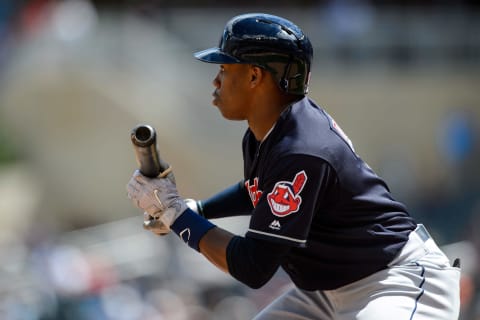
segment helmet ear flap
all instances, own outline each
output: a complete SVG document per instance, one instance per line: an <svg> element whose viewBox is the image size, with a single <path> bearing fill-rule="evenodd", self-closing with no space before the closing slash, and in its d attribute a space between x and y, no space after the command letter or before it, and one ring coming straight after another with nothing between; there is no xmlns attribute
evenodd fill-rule
<svg viewBox="0 0 480 320"><path fill-rule="evenodd" d="M285 62L267 63L267 68L272 74L276 80L279 87L282 91L287 93L302 94L308 94L308 86L310 74L309 65L303 63L301 59L298 59L294 56L290 56L289 60Z"/></svg>

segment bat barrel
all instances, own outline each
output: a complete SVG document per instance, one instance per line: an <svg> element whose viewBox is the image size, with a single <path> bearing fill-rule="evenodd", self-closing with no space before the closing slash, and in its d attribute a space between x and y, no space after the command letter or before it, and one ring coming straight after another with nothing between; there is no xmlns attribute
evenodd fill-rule
<svg viewBox="0 0 480 320"><path fill-rule="evenodd" d="M137 163L138 163L140 172L144 175L148 177L155 177L159 175L159 173L163 171L160 162L158 152L156 146L156 133L153 127L148 125L140 124L133 128L131 132L131 140L134 147Z"/></svg>
<svg viewBox="0 0 480 320"><path fill-rule="evenodd" d="M140 124L142 125L137 125L132 131L131 135L132 143L137 146L144 147L151 146L149 145L155 144L156 140L156 133L153 127L146 125Z"/></svg>

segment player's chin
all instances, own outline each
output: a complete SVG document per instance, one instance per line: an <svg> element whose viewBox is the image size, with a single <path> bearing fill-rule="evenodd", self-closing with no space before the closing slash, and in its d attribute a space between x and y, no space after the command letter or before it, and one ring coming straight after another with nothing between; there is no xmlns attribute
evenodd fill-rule
<svg viewBox="0 0 480 320"><path fill-rule="evenodd" d="M222 102L218 97L219 96L214 96L216 97L212 100L212 104L217 107L217 108L225 119L230 120L243 120L233 113L231 109L223 103Z"/></svg>
<svg viewBox="0 0 480 320"><path fill-rule="evenodd" d="M219 108L219 110L224 118L228 120L239 121L245 120L245 118L238 114L232 113L234 112L229 112L228 110L221 108Z"/></svg>
<svg viewBox="0 0 480 320"><path fill-rule="evenodd" d="M227 110L220 105L221 104L217 104L214 106L216 106L224 118L228 120L232 120L232 116L229 114L228 110Z"/></svg>

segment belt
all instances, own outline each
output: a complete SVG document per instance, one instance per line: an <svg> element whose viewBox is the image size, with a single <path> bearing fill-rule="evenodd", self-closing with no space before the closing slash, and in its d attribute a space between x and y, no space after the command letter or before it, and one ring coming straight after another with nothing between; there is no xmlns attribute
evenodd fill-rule
<svg viewBox="0 0 480 320"><path fill-rule="evenodd" d="M423 242L425 242L430 239L432 239L430 235L423 224L418 224L416 229L414 231L420 238Z"/></svg>
<svg viewBox="0 0 480 320"><path fill-rule="evenodd" d="M418 224L416 229L414 231L419 237L423 242L425 242L430 239L434 240L432 238L423 224ZM461 264L461 262L460 258L455 258L453 263L453 267L455 267L460 268Z"/></svg>

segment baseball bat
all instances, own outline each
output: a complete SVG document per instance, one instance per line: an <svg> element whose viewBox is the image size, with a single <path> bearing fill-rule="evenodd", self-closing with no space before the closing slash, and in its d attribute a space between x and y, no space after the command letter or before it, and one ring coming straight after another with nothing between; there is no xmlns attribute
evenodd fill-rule
<svg viewBox="0 0 480 320"><path fill-rule="evenodd" d="M131 134L131 140L134 148L136 159L140 172L144 175L151 178L157 177L163 172L170 168L168 163L161 159L157 149L156 136L156 131L152 126L144 124L139 124L132 129ZM148 228L154 224L161 222L150 216L149 221L143 222L145 228ZM173 173L171 170L165 177L169 179L175 184L175 178ZM169 233L167 232L163 234Z"/></svg>
<svg viewBox="0 0 480 320"><path fill-rule="evenodd" d="M151 178L156 177L171 166L161 158L157 148L156 133L155 129L152 126L144 124L139 124L132 129L131 134L131 140L133 145L138 166L141 173L146 176ZM175 178L172 171L165 176L175 184Z"/></svg>

